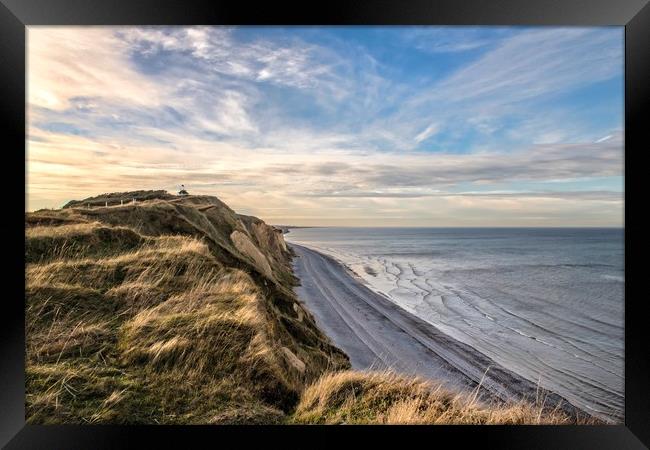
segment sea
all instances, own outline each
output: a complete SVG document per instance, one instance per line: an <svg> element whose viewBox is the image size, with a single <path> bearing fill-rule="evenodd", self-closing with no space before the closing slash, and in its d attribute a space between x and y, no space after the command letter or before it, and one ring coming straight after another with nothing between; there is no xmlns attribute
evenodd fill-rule
<svg viewBox="0 0 650 450"><path fill-rule="evenodd" d="M612 422L622 422L624 415L624 228L326 228L291 228L285 239L303 245L333 257L356 273L368 286L452 337L475 348L506 368L562 396L581 409Z"/></svg>

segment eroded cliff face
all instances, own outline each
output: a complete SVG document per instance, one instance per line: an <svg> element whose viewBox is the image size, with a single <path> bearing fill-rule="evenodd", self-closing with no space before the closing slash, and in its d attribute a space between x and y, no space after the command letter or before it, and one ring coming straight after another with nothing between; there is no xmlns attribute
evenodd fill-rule
<svg viewBox="0 0 650 450"><path fill-rule="evenodd" d="M292 289L296 281L291 270L291 257L280 231L254 217L239 215L214 196L177 197L157 190L107 194L67 204L63 210L44 210L26 214L27 402L28 416L32 423L108 422L153 423L271 423L293 408L304 387L327 371L350 367L347 359L316 326L311 315L296 298ZM69 391L60 387L72 379ZM172 401L175 414L167 415Z"/></svg>
<svg viewBox="0 0 650 450"><path fill-rule="evenodd" d="M255 266L259 270L270 279L273 279L273 273L267 258L251 240L247 234L239 230L236 230L231 233L230 237L237 250L244 255L250 258Z"/></svg>

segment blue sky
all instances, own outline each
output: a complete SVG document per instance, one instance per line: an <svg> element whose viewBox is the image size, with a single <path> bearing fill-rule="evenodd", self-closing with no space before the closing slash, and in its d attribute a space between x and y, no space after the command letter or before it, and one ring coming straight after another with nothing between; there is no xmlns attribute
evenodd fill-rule
<svg viewBox="0 0 650 450"><path fill-rule="evenodd" d="M238 211L257 215L270 222L301 225L508 226L622 226L623 200L623 27L590 28L499 27L30 27L28 31L28 111L27 192L28 208L57 207L71 198L124 189L176 189L181 182L193 193L217 195Z"/></svg>

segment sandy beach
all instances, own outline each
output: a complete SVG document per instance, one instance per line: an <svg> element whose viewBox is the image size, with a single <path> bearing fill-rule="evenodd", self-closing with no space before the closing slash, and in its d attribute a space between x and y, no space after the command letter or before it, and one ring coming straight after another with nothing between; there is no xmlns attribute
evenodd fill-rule
<svg viewBox="0 0 650 450"><path fill-rule="evenodd" d="M294 260L294 271L302 283L295 289L300 299L313 314L319 327L348 355L354 368L360 370L378 370L389 368L403 374L414 375L441 382L451 387L466 390L481 385L481 394L484 398L510 400L525 397L534 401L539 392L537 385L504 368L475 349L448 336L426 322L403 309L382 295L370 290L357 275L334 259L301 245L289 244L298 255ZM546 404L550 406L561 402L565 410L573 412L577 409L557 394L547 393Z"/></svg>

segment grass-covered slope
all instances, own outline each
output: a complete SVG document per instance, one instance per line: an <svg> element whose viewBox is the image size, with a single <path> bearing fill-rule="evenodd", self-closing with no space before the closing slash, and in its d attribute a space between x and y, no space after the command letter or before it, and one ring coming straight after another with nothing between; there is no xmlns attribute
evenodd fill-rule
<svg viewBox="0 0 650 450"><path fill-rule="evenodd" d="M544 394L540 391L538 398L506 404L500 403L487 403L478 399L478 392L463 393L451 391L438 384L417 378L400 376L390 372L376 372L366 373L351 371L344 371L325 375L306 389L292 419L295 424L457 424L485 425L494 424L550 424L554 425L571 424L595 424L595 420L585 415L569 415L558 406L552 409L545 405Z"/></svg>
<svg viewBox="0 0 650 450"><path fill-rule="evenodd" d="M139 191L103 195L67 204L62 210L43 210L26 214L26 406L28 423L144 423L159 424L386 423L511 423L579 423L590 422L544 406L543 398L509 405L484 404L473 395L450 392L432 383L391 374L349 371L348 357L332 346L294 295L291 257L280 231L253 217L238 215L217 198L202 196L177 197L162 191Z"/></svg>
<svg viewBox="0 0 650 450"><path fill-rule="evenodd" d="M26 258L27 416L29 423L272 423L286 420L286 413L293 410L303 389L326 371L350 367L347 360L316 327L310 314L297 302L291 289L294 281L290 267L290 255L279 232L254 217L240 216L214 197L179 197L138 192L100 196L101 200L72 203L62 210L44 210L26 214ZM111 198L114 206L105 207L105 198ZM126 203L139 194L135 204Z"/></svg>

